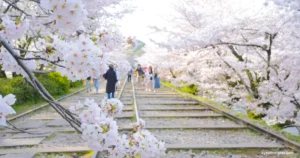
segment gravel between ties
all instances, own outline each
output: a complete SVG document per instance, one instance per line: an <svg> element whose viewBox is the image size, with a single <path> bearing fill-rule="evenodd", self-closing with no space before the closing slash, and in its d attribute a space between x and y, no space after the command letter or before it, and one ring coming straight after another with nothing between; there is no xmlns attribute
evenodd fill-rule
<svg viewBox="0 0 300 158"><path fill-rule="evenodd" d="M168 129L164 130L149 130L158 138L156 139L162 140L167 143L170 144L267 144L265 143L272 144L278 144L275 140L267 139L267 138L263 136L246 129L247 130L173 130Z"/></svg>

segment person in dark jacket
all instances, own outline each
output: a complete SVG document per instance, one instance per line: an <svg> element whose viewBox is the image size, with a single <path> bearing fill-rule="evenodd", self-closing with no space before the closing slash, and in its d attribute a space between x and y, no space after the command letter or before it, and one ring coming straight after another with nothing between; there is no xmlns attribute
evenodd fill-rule
<svg viewBox="0 0 300 158"><path fill-rule="evenodd" d="M117 76L112 65L109 65L109 69L103 76L107 81L106 88L107 98L110 99L111 97L114 98L115 88L115 86L118 80L117 81Z"/></svg>
<svg viewBox="0 0 300 158"><path fill-rule="evenodd" d="M136 71L137 77L136 75L137 79L137 87L141 86L142 84L142 76L145 74L140 64L138 64L137 67Z"/></svg>

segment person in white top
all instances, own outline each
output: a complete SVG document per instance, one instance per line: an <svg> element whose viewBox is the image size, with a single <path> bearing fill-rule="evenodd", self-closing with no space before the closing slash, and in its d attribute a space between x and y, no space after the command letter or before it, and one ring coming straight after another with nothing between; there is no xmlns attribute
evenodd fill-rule
<svg viewBox="0 0 300 158"><path fill-rule="evenodd" d="M95 77L93 78L94 84L95 90L96 88L96 93L98 93L100 82L99 84L100 80L100 75L99 75L95 73L94 74Z"/></svg>
<svg viewBox="0 0 300 158"><path fill-rule="evenodd" d="M118 70L117 71L117 66L115 66L115 71L118 82L116 83L116 87L115 88L117 92L118 89L118 84L120 84L120 74Z"/></svg>
<svg viewBox="0 0 300 158"><path fill-rule="evenodd" d="M153 81L152 83L153 75L152 77L152 72L150 72L148 71L151 69L145 71L145 81L144 79L146 91L151 91L152 89Z"/></svg>

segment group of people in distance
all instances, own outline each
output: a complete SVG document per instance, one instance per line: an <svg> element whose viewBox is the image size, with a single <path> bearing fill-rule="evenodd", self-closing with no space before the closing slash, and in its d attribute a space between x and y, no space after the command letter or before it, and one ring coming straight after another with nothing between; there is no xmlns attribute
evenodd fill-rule
<svg viewBox="0 0 300 158"><path fill-rule="evenodd" d="M131 69L128 73L128 82L131 82L132 76L134 73L136 77L136 79L137 87L141 88L144 84L146 92L147 91L152 91L154 87L154 91L156 91L156 89L160 88L160 80L158 77L157 73L158 72L154 73L152 67L150 66L147 68L144 69L144 71L139 63L136 70L133 74L133 72ZM115 92L118 89L119 73L116 68L112 65L109 65L109 69L107 71L103 76L107 81L106 87L107 99L114 98ZM93 81L96 91L97 94L99 90L99 84L101 76L97 76L93 78ZM90 81L91 83L91 77L88 77L86 83L86 90L87 92L91 92L91 86Z"/></svg>
<svg viewBox="0 0 300 158"><path fill-rule="evenodd" d="M147 91L151 91L154 90L154 92L158 89L160 88L160 78L159 80L157 72L154 72L151 66L147 67L143 69L139 63L135 72L137 87L141 88L144 84L146 92ZM132 71L130 70L128 73L128 83L131 79Z"/></svg>

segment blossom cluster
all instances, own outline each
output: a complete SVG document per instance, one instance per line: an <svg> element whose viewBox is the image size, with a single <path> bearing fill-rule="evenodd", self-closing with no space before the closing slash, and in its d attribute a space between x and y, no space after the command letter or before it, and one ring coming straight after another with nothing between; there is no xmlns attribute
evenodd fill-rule
<svg viewBox="0 0 300 158"><path fill-rule="evenodd" d="M10 106L13 105L15 103L16 99L14 95L10 94L6 95L8 96L2 97L2 95L0 95L0 125L2 126L6 126L6 116L10 114L14 114L16 113L14 109Z"/></svg>
<svg viewBox="0 0 300 158"><path fill-rule="evenodd" d="M60 50L60 51L63 55L63 62L60 63L65 67L57 67L57 69L56 70L66 76L73 81L78 80L85 79L90 76L93 77L100 76L100 75L105 73L108 68L107 63L107 53L103 52L102 51L99 47L97 47L89 37L89 36L80 35L78 40L74 42L69 42L67 45L63 43L59 43L53 48Z"/></svg>
<svg viewBox="0 0 300 158"><path fill-rule="evenodd" d="M94 34L96 37L96 42L100 47L103 51L110 51L118 49L121 45L123 41L121 32L117 29L113 27L109 27L111 28L103 29L105 28L97 29L94 33Z"/></svg>
<svg viewBox="0 0 300 158"><path fill-rule="evenodd" d="M75 112L82 108L87 107L79 115L82 123L81 127L83 130L82 137L86 144L92 149L96 151L108 151L112 157L138 156L147 157L155 157L159 156L164 153L165 150L164 143L159 141L148 131L144 129L145 125L145 121L141 120L133 125L133 132L128 135L123 134L121 137L118 132L118 127L116 121L112 118L122 113L123 106L122 102L117 99L108 99L104 98L99 106L94 99L86 99L83 104L79 103L76 105L69 108L70 111Z"/></svg>
<svg viewBox="0 0 300 158"><path fill-rule="evenodd" d="M28 20L24 20L24 17L20 17L20 18L14 21L9 18L8 16L3 16L5 17L1 18L2 22L0 25L0 36L5 39L9 41L20 38L22 36L26 33L29 28L29 22Z"/></svg>
<svg viewBox="0 0 300 158"><path fill-rule="evenodd" d="M129 152L131 155L131 156L150 157L159 157L164 155L166 149L165 147L165 143L161 141L160 141L155 137L147 130L145 130L145 121L141 119L140 118L138 122L133 124L133 132L130 136L129 139L130 143Z"/></svg>
<svg viewBox="0 0 300 158"><path fill-rule="evenodd" d="M19 75L20 74L24 76L26 76L26 75L25 71L21 68L17 62L7 50L4 46L2 46L0 52L0 63L2 66L2 70L7 71L15 72L15 73ZM26 60L28 61L24 61L24 63L29 69L30 70L35 70L36 68L36 61L34 60ZM30 58L35 57L31 54L33 53L27 53L25 56L25 58ZM17 50L16 52L18 56L20 54Z"/></svg>
<svg viewBox="0 0 300 158"><path fill-rule="evenodd" d="M49 18L50 22L52 22L56 29L63 29L64 32L68 32L71 33L82 27L82 21L86 19L87 15L87 11L84 7L84 5L81 0L75 0L77 1L71 0L41 0L41 6L45 9L49 11L53 11Z"/></svg>

